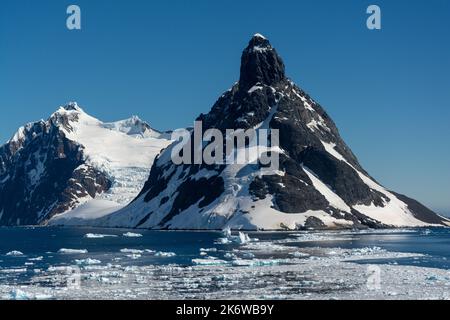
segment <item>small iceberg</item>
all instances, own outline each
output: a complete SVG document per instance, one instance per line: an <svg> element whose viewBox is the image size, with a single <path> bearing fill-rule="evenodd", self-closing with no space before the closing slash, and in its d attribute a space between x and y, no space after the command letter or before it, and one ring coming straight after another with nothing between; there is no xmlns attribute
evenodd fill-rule
<svg viewBox="0 0 450 320"><path fill-rule="evenodd" d="M222 229L222 234L226 237L228 238L231 237L231 229L230 227L226 227L223 231Z"/></svg>
<svg viewBox="0 0 450 320"><path fill-rule="evenodd" d="M6 252L6 256L12 256L17 257L25 255L23 253L19 251L14 250L12 251L11 251L7 253Z"/></svg>
<svg viewBox="0 0 450 320"><path fill-rule="evenodd" d="M123 248L125 249L121 249L120 252L124 253L137 254L141 254L145 251L144 250L134 249Z"/></svg>
<svg viewBox="0 0 450 320"><path fill-rule="evenodd" d="M44 257L42 256L37 256L39 257L29 258L27 259L30 261L42 261Z"/></svg>
<svg viewBox="0 0 450 320"><path fill-rule="evenodd" d="M302 258L309 257L309 254L304 253L296 251L296 252L291 253L289 254L296 258Z"/></svg>
<svg viewBox="0 0 450 320"><path fill-rule="evenodd" d="M92 233L88 233L83 237L91 239L97 239L109 237L117 237L117 235L103 234L96 234Z"/></svg>
<svg viewBox="0 0 450 320"><path fill-rule="evenodd" d="M258 241L258 239L253 239L249 237L249 235L243 232L239 232L237 236L233 236L230 229L226 227L222 232L225 237L220 238L216 239L215 243L218 244L231 244L229 243L246 244L252 242Z"/></svg>
<svg viewBox="0 0 450 320"><path fill-rule="evenodd" d="M33 299L33 297L24 291L23 291L19 289L13 289L9 294L9 299L12 300L29 300Z"/></svg>
<svg viewBox="0 0 450 320"><path fill-rule="evenodd" d="M240 244L245 244L251 242L251 240L249 236L247 236L249 235L242 232L239 232L238 238L239 237L237 242Z"/></svg>
<svg viewBox="0 0 450 320"><path fill-rule="evenodd" d="M126 232L128 233L124 233L123 236L125 237L134 238L139 237L143 237L143 235L138 233Z"/></svg>
<svg viewBox="0 0 450 320"><path fill-rule="evenodd" d="M76 259L75 262L78 265L83 266L88 265L92 265L101 264L101 261L96 259L88 258L86 259L79 259L81 260Z"/></svg>
<svg viewBox="0 0 450 320"><path fill-rule="evenodd" d="M227 265L230 263L226 261L218 259L192 259L192 262L194 265L209 266Z"/></svg>
<svg viewBox="0 0 450 320"><path fill-rule="evenodd" d="M160 252L156 252L155 255L157 257L173 257L177 255L173 252L166 252L158 251Z"/></svg>
<svg viewBox="0 0 450 320"><path fill-rule="evenodd" d="M252 260L240 259L236 259L232 261L232 265L235 266L259 267L266 266L273 266L278 265L284 261L275 259L273 260L267 259L258 259Z"/></svg>

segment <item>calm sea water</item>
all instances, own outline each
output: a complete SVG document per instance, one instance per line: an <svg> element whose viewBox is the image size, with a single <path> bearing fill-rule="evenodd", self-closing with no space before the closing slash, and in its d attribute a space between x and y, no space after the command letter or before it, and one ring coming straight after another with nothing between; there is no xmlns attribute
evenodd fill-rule
<svg viewBox="0 0 450 320"><path fill-rule="evenodd" d="M200 248L218 248L216 256L221 259L226 252L231 252L239 244L218 244L217 240L224 236L219 232L180 232L112 229L78 228L0 228L0 271L17 268L44 269L54 266L73 265L75 260L88 258L100 260L102 264L113 263L119 258L122 265L155 265L168 264L191 265L193 259L200 258ZM302 248L309 247L332 247L349 248L380 247L389 251L419 253L426 255L419 258L374 261L377 263L388 263L450 269L450 229L438 228L426 229L415 230L348 232L335 232L317 233L317 235L326 235L326 240L314 241L314 237L307 241L290 241L284 245ZM250 237L257 238L261 241L276 242L285 239L298 239L291 233L250 233ZM154 255L142 255L138 260L120 251L123 249L150 250L175 253L175 256L162 258ZM66 254L59 252L61 248L81 250L87 250L87 253ZM117 237L91 238L85 237L88 233L112 235ZM0 284L10 278L11 274L3 271L0 275ZM123 237L126 232L139 232L143 237ZM20 251L24 255L6 255L13 251ZM20 277L26 277L28 273L21 273ZM295 233L308 236L308 233Z"/></svg>

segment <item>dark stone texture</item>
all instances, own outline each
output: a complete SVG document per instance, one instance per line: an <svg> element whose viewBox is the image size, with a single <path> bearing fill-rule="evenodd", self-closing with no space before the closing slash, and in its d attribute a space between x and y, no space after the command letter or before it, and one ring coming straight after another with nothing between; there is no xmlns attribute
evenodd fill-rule
<svg viewBox="0 0 450 320"><path fill-rule="evenodd" d="M242 54L241 63L240 79L239 84L241 90L248 90L254 85L258 83L264 84L269 86L278 82L285 78L285 67L282 60L266 38L255 36L250 40L249 44Z"/></svg>
<svg viewBox="0 0 450 320"><path fill-rule="evenodd" d="M40 121L26 126L23 131L23 136L18 137L0 147L0 210L1 214L0 225L28 225L45 224L53 215L67 211L76 205L79 198L88 195L92 197L111 188L111 183L104 174L89 166L83 166L83 148L76 143L66 138L59 126L71 131L69 120L59 113L55 113L48 121Z"/></svg>

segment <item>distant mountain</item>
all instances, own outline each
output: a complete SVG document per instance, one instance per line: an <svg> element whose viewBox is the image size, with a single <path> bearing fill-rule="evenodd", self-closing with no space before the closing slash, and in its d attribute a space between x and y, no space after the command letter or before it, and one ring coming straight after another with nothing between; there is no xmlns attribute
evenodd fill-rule
<svg viewBox="0 0 450 320"><path fill-rule="evenodd" d="M104 123L88 115L75 103L70 103L54 112L47 121L43 120L25 125L5 144L0 147L0 225L25 225L46 224L51 218L68 212L80 206L92 206L97 209L92 214L101 215L118 209L132 200L142 187L148 175L148 171L160 150L170 144L167 134L156 131L136 116L126 120L109 123Z"/></svg>
<svg viewBox="0 0 450 320"><path fill-rule="evenodd" d="M270 175L261 175L262 166L257 164L237 165L175 165L171 160L173 145L162 152L153 165L148 179L138 197L130 204L121 210L96 221L96 225L162 229L220 229L224 228L278 230L312 228L317 229L447 225L449 221L431 211L415 200L388 190L372 178L362 167L353 153L342 139L335 124L322 107L299 87L286 77L284 63L267 39L257 33L242 54L239 82L221 96L208 114L198 117L203 123L203 130L214 128L220 129L225 136L227 129L271 128L280 130L280 147L278 151L280 159L280 169Z"/></svg>

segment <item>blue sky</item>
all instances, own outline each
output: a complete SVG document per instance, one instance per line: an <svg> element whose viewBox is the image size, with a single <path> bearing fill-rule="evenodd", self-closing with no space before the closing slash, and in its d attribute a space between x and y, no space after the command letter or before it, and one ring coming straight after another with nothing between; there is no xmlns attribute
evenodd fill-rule
<svg viewBox="0 0 450 320"><path fill-rule="evenodd" d="M199 113L208 111L218 96L238 79L241 52L253 34L259 32L269 38L285 61L288 75L325 107L337 124L342 135L368 171L387 187L416 198L440 212L450 212L450 54L450 0L416 1L323 1L218 1L196 0L191 1L89 0L2 0L0 6L0 141L5 141L24 123L48 117L60 105L68 101L78 101L87 112L105 121L117 120L136 114L161 130L189 126ZM82 31L69 31L66 27L66 7L71 4L80 5L82 12ZM366 27L366 8L371 4L380 5L382 12L382 31L369 31Z"/></svg>

